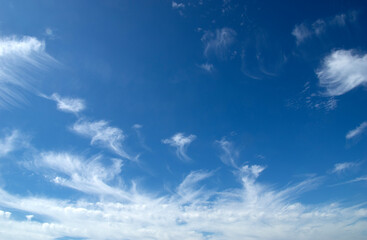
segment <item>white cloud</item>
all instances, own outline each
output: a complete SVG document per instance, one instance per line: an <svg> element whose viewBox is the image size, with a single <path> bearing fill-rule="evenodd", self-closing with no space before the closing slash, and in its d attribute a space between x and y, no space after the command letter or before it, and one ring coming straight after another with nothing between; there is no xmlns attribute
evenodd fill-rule
<svg viewBox="0 0 367 240"><path fill-rule="evenodd" d="M351 12L341 14L326 18L327 19L319 19L314 22L311 24L304 23L298 24L297 23L292 31L292 35L296 38L296 42L298 46L299 45L308 39L316 36L320 37L329 27L345 27L348 21L350 23L355 22L357 17L357 13L354 11L349 11Z"/></svg>
<svg viewBox="0 0 367 240"><path fill-rule="evenodd" d="M327 24L324 20L320 19L319 19L313 23L312 26L313 30L316 35L319 35L323 33L324 32L327 25Z"/></svg>
<svg viewBox="0 0 367 240"><path fill-rule="evenodd" d="M135 124L131 127L134 129L141 129L143 126L140 124Z"/></svg>
<svg viewBox="0 0 367 240"><path fill-rule="evenodd" d="M177 193L180 197L182 199L182 203L191 203L198 202L198 200L203 201L205 201L214 193L205 191L203 187L201 187L198 189L194 188L199 182L213 175L213 173L212 172L200 171L194 171L189 174L178 187L177 189Z"/></svg>
<svg viewBox="0 0 367 240"><path fill-rule="evenodd" d="M57 104L57 108L61 111L75 113L77 113L84 110L85 108L85 104L84 100L77 98L61 97L56 93L55 93L50 96L52 97L45 97L52 100L54 100Z"/></svg>
<svg viewBox="0 0 367 240"><path fill-rule="evenodd" d="M38 92L35 87L36 79L30 75L36 72L35 70L43 70L51 63L57 62L45 52L45 43L33 37L24 37L20 38L14 37L2 37L0 40L0 66L1 64L0 73L0 108L5 108L18 105L25 102L24 91Z"/></svg>
<svg viewBox="0 0 367 240"><path fill-rule="evenodd" d="M162 140L162 142L176 148L176 151L177 157L181 159L182 160L190 160L186 153L187 149L187 148L191 143L193 141L196 139L196 136L192 134L186 137L182 134L184 133L177 133L169 139L166 139Z"/></svg>
<svg viewBox="0 0 367 240"><path fill-rule="evenodd" d="M175 9L180 9L185 8L185 5L183 3L179 3L172 1L172 8Z"/></svg>
<svg viewBox="0 0 367 240"><path fill-rule="evenodd" d="M72 130L77 133L83 136L91 138L91 145L100 145L109 149L118 155L124 158L132 160L132 158L127 154L123 148L122 143L125 138L125 136L122 130L118 128L109 126L109 123L103 120L97 121L92 121L92 122L80 119L72 126Z"/></svg>
<svg viewBox="0 0 367 240"><path fill-rule="evenodd" d="M229 48L233 43L235 40L237 34L233 29L227 28L220 28L222 29L218 29L214 32L208 31L203 35L202 39L201 39L204 44L204 54L207 58L212 53L216 55L216 56L220 58L224 58L228 53Z"/></svg>
<svg viewBox="0 0 367 240"><path fill-rule="evenodd" d="M347 19L347 15L345 14L341 14L337 15L330 21L334 24L341 26L345 26L346 24Z"/></svg>
<svg viewBox="0 0 367 240"><path fill-rule="evenodd" d="M208 72L212 72L214 69L214 68L213 64L205 63L198 66L200 67L200 68Z"/></svg>
<svg viewBox="0 0 367 240"><path fill-rule="evenodd" d="M190 173L177 188L177 193L154 197L150 197L134 192L135 196L132 201L125 202L101 200L96 202L83 199L72 201L29 196L12 195L0 188L0 206L14 209L21 213L34 215L33 221L20 221L10 216L2 218L0 213L0 232L9 239L52 239L65 237L90 239L94 240L111 239L208 239L305 239L355 239L360 240L364 239L367 227L367 209L363 205L345 206L336 203L304 205L294 200L299 194L314 187L320 182L317 178L311 178L282 189L275 189L256 181L265 167L257 165L247 165L242 167L242 187L235 189L230 189L219 191L206 190L200 182L208 180L213 172L198 171ZM46 220L42 222L36 221L38 217Z"/></svg>
<svg viewBox="0 0 367 240"><path fill-rule="evenodd" d="M349 169L354 167L358 165L357 163L349 162L342 162L344 163L339 163L335 164L333 169L332 172L333 173L339 173L337 174L344 172Z"/></svg>
<svg viewBox="0 0 367 240"><path fill-rule="evenodd" d="M75 189L84 193L110 196L121 199L129 199L129 196L121 189L115 187L111 187L108 183L116 178L121 171L122 163L121 159L111 159L112 164L106 168L101 162L101 156L97 156L89 159L86 159L82 156L75 155L64 152L43 152L35 159L32 167L36 170L42 170L51 181L56 184Z"/></svg>
<svg viewBox="0 0 367 240"><path fill-rule="evenodd" d="M297 45L298 45L303 42L306 38L309 38L312 34L312 33L305 24L300 24L295 26L292 32L292 34L296 39L296 41Z"/></svg>
<svg viewBox="0 0 367 240"><path fill-rule="evenodd" d="M367 54L363 55L359 55L352 50L336 50L326 57L325 58L322 65L316 72L319 79L319 83L321 87L325 88L325 95L330 96L338 96L343 94L359 86L367 86Z"/></svg>
<svg viewBox="0 0 367 240"><path fill-rule="evenodd" d="M27 142L24 136L22 136L18 130L13 130L13 131L2 138L0 138L0 157L6 156L9 153L21 147L23 147L27 145Z"/></svg>
<svg viewBox="0 0 367 240"><path fill-rule="evenodd" d="M220 141L216 141L216 143L218 143L223 151L223 153L220 157L221 161L227 165L237 168L238 168L236 161L236 160L239 156L239 152L236 150L234 148L232 143L228 141L224 138L223 137Z"/></svg>
<svg viewBox="0 0 367 240"><path fill-rule="evenodd" d="M352 139L357 137L361 135L367 128L367 121L363 122L359 125L359 126L354 129L349 131L346 135L346 139Z"/></svg>

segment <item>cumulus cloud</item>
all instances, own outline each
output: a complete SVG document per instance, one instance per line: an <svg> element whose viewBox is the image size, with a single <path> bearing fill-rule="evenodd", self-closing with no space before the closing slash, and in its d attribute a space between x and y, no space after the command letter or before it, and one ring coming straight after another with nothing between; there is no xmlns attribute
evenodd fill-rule
<svg viewBox="0 0 367 240"><path fill-rule="evenodd" d="M214 172L197 171L190 173L179 185L176 193L154 197L148 197L137 192L132 193L136 196L131 202L107 201L109 200L90 201L83 199L73 201L31 196L13 195L0 188L0 206L13 209L25 215L34 215L33 221L23 221L12 218L10 212L6 218L0 211L0 233L10 239L22 239L25 235L27 239L53 239L66 237L98 240L107 239L209 239L290 239L364 239L367 227L367 210L363 205L351 206L343 206L337 203L305 205L298 202L294 199L303 192L311 189L319 184L319 180L315 178L310 178L293 185L289 185L285 188L275 189L258 182L258 178L265 167L258 165L244 165L242 169L241 187L219 191L206 190L202 182L207 181ZM41 223L38 218L44 219Z"/></svg>
<svg viewBox="0 0 367 240"><path fill-rule="evenodd" d="M323 64L316 72L319 79L319 83L321 87L325 88L324 94L327 96L337 96L342 95L351 90L357 87L367 85L367 54L363 55L358 55L355 51L351 50L335 50L323 60Z"/></svg>
<svg viewBox="0 0 367 240"><path fill-rule="evenodd" d="M214 32L210 31L205 32L201 39L204 44L204 54L207 58L208 57L212 54L213 54L220 58L224 58L227 56L229 48L233 43L235 40L237 34L233 29L227 28L220 28L222 29L218 29Z"/></svg>
<svg viewBox="0 0 367 240"><path fill-rule="evenodd" d="M169 139L166 139L162 140L162 142L176 148L176 156L182 160L190 160L186 153L187 149L187 148L191 143L193 141L196 139L196 136L191 134L192 135L187 136L187 137L182 134L184 133L177 133Z"/></svg>
<svg viewBox="0 0 367 240"><path fill-rule="evenodd" d="M4 37L0 38L0 66L1 64L0 73L0 108L6 108L12 106L16 106L26 101L24 95L25 92L37 92L35 87L36 79L29 74L39 70L43 70L52 63L57 62L45 52L45 43L33 37L26 36L21 38L15 37Z"/></svg>
<svg viewBox="0 0 367 240"><path fill-rule="evenodd" d="M346 135L346 139L351 140L349 139L353 139L359 136L364 132L366 131L367 127L367 121L363 122L359 125L359 126L354 129L349 131Z"/></svg>
<svg viewBox="0 0 367 240"><path fill-rule="evenodd" d="M59 94L55 93L49 97L42 95L44 97L48 99L54 100L57 104L57 109L61 111L73 113L77 113L83 111L85 108L85 104L84 100L78 98L62 97Z"/></svg>
<svg viewBox="0 0 367 240"><path fill-rule="evenodd" d="M125 151L122 144L125 138L125 136L122 130L118 128L110 126L109 123L103 120L97 121L89 121L80 119L72 126L72 130L77 133L83 136L91 138L91 145L99 145L106 148L110 149L111 151L124 158L132 160L132 159Z"/></svg>

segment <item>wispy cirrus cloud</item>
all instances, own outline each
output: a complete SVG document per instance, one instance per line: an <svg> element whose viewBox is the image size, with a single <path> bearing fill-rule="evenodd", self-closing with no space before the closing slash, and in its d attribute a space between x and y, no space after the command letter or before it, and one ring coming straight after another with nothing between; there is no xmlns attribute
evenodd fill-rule
<svg viewBox="0 0 367 240"><path fill-rule="evenodd" d="M344 172L359 165L358 163L352 162L344 162L342 163L337 163L335 164L333 169L332 172L333 173L339 174Z"/></svg>
<svg viewBox="0 0 367 240"><path fill-rule="evenodd" d="M337 14L337 15L323 19L318 19L311 24L308 24L305 22L298 24L296 24L292 31L292 34L296 39L297 46L301 44L307 40L313 37L320 36L330 27L345 27L347 23L351 23L356 21L357 17L357 11L350 11L347 13Z"/></svg>
<svg viewBox="0 0 367 240"><path fill-rule="evenodd" d="M36 80L32 75L39 70L44 70L48 66L57 62L45 51L45 42L33 37L26 36L24 37L17 37L14 36L10 37L0 37L0 66L1 64L0 73L0 108L7 108L12 106L16 106L26 101L24 94L26 92L32 92L37 93L35 86Z"/></svg>
<svg viewBox="0 0 367 240"><path fill-rule="evenodd" d="M193 141L197 138L196 137L195 135L184 136L184 134L182 133L178 133L168 139L164 139L163 138L162 143L167 144L171 146L176 148L176 156L182 160L190 160L190 157L186 154L187 148L191 143Z"/></svg>
<svg viewBox="0 0 367 240"><path fill-rule="evenodd" d="M234 150L233 143L229 141L224 138L220 139L222 140L217 140L216 143L219 144L219 145L223 152L220 156L221 161L227 165L237 168L238 168L236 161L239 156L239 151L235 149Z"/></svg>
<svg viewBox="0 0 367 240"><path fill-rule="evenodd" d="M367 54L362 55L358 54L353 50L335 50L329 55L324 58L322 66L316 71L316 73L319 79L319 86L325 89L324 95L328 96L337 96L342 95L355 88L361 86L367 86Z"/></svg>
<svg viewBox="0 0 367 240"><path fill-rule="evenodd" d="M296 25L292 31L292 35L296 38L296 41L297 45L298 45L304 41L308 38L312 36L312 33L304 23Z"/></svg>
<svg viewBox="0 0 367 240"><path fill-rule="evenodd" d="M127 200L130 196L121 189L109 185L108 183L116 178L121 173L122 161L119 159L111 159L111 163L110 166L104 166L101 161L102 156L100 155L90 158L86 158L82 156L68 153L69 152L41 152L37 157L36 155L34 162L28 166L36 171L44 172L46 177L50 178L53 183L89 194L96 194L100 196L111 196L123 200Z"/></svg>
<svg viewBox="0 0 367 240"><path fill-rule="evenodd" d="M88 121L83 119L79 119L71 128L74 132L83 136L91 138L91 145L99 145L103 147L107 148L121 157L131 160L134 159L128 154L127 154L123 147L122 143L126 137L122 130L116 127L110 126L108 122L103 120L95 121Z"/></svg>
<svg viewBox="0 0 367 240"><path fill-rule="evenodd" d="M185 5L182 3L178 3L174 1L172 1L172 8L175 9L181 9L185 8Z"/></svg>
<svg viewBox="0 0 367 240"><path fill-rule="evenodd" d="M359 126L354 129L349 131L346 135L346 139L348 140L356 138L362 134L367 130L367 121L363 122L359 125Z"/></svg>
<svg viewBox="0 0 367 240"><path fill-rule="evenodd" d="M226 57L228 53L229 49L229 47L234 43L237 34L235 30L228 28L224 28L218 29L214 32L210 31L206 31L202 37L201 40L204 44L204 56L208 57L213 54L222 59Z"/></svg>
<svg viewBox="0 0 367 240"><path fill-rule="evenodd" d="M51 96L47 96L42 94L41 96L48 99L55 101L57 104L57 109L64 112L77 113L83 111L86 107L84 99L67 97L62 97L58 94L57 93L53 93Z"/></svg>
<svg viewBox="0 0 367 240"><path fill-rule="evenodd" d="M356 206L343 206L337 203L314 205L304 205L294 200L305 191L309 191L319 184L318 178L309 178L296 184L279 189L275 189L258 182L258 178L265 167L258 165L246 165L241 168L241 188L218 191L206 190L203 186L202 181L207 181L214 172L198 171L190 173L179 185L176 193L155 197L150 197L135 191L130 191L134 197L128 202L110 201L102 199L98 201L78 200L74 201L40 197L13 195L0 188L0 206L10 208L24 214L24 219L30 214L35 216L30 220L24 221L12 217L11 212L6 213L6 217L0 217L0 230L3 236L7 236L11 239L19 239L25 236L29 239L52 239L65 237L95 239L95 240L124 238L129 239L209 239L243 239L335 239L364 239L367 223L365 219L367 215L367 209L360 205ZM44 219L41 223L38 219Z"/></svg>
<svg viewBox="0 0 367 240"><path fill-rule="evenodd" d="M25 136L22 134L17 130L13 130L5 135L3 138L0 138L0 157L6 156L7 154L20 148L28 145L28 143Z"/></svg>
<svg viewBox="0 0 367 240"><path fill-rule="evenodd" d="M214 68L213 64L206 63L202 63L204 64L199 65L200 68L210 73L214 70Z"/></svg>

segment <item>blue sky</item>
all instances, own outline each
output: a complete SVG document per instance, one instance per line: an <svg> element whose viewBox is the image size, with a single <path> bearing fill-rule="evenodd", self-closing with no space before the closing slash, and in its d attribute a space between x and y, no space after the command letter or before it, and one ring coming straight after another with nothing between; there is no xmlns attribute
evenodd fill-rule
<svg viewBox="0 0 367 240"><path fill-rule="evenodd" d="M236 1L232 0L214 1L0 1L0 239L277 239L364 239L367 234L367 169L367 93L367 9L364 1Z"/></svg>

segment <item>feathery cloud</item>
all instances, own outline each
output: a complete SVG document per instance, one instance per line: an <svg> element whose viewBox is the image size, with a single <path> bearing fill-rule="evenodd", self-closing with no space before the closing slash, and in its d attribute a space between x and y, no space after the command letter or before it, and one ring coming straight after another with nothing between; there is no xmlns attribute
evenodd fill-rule
<svg viewBox="0 0 367 240"><path fill-rule="evenodd" d="M298 24L297 23L292 31L292 34L296 39L297 46L304 42L308 39L316 36L320 36L330 27L345 27L347 23L351 23L356 21L357 17L357 13L354 11L349 11L351 12L341 14L326 18L327 19L318 19L314 22L311 24L304 23Z"/></svg>
<svg viewBox="0 0 367 240"><path fill-rule="evenodd" d="M300 24L295 26L292 32L292 35L296 38L296 42L297 44L298 45L304 41L306 39L312 35L312 32L304 25L306 24Z"/></svg>
<svg viewBox="0 0 367 240"><path fill-rule="evenodd" d="M225 58L227 56L229 48L233 43L235 40L237 34L233 29L229 28L220 28L222 29L218 29L214 32L210 31L205 32L201 39L201 40L204 44L204 55L208 58L211 54L215 54L217 57L221 58Z"/></svg>
<svg viewBox="0 0 367 240"><path fill-rule="evenodd" d="M352 139L357 137L361 135L367 128L367 121L363 122L359 125L359 126L354 129L349 131L346 135L346 139Z"/></svg>
<svg viewBox="0 0 367 240"><path fill-rule="evenodd" d="M316 72L319 79L319 83L321 87L325 88L324 94L327 96L337 96L342 95L351 90L359 86L367 86L367 54L363 55L359 55L352 50L336 50L326 57L325 58L322 65Z"/></svg>
<svg viewBox="0 0 367 240"><path fill-rule="evenodd" d="M29 74L39 70L43 70L52 63L57 62L45 52L45 43L35 38L26 36L21 38L15 37L4 37L0 38L0 66L1 64L0 73L0 108L6 108L12 106L16 106L26 101L24 95L24 93L28 91L33 92L37 92L34 86L36 79Z"/></svg>
<svg viewBox="0 0 367 240"><path fill-rule="evenodd" d="M122 163L121 159L111 159L112 164L108 167L102 165L101 160L102 156L97 156L86 160L83 156L75 155L65 152L42 152L34 161L33 165L30 165L37 171L42 171L46 172L46 176L51 175L53 176L51 180L53 183L77 190L88 194L107 195L122 199L129 199L129 196L120 189L108 185L108 182L116 178L121 171Z"/></svg>
<svg viewBox="0 0 367 240"><path fill-rule="evenodd" d="M236 161L239 155L239 151L235 150L232 143L228 141L224 138L223 138L220 140L215 142L218 143L221 148L223 152L220 156L221 161L227 165L237 168L238 168Z"/></svg>
<svg viewBox="0 0 367 240"><path fill-rule="evenodd" d="M191 143L193 141L196 139L196 136L191 134L192 135L187 136L187 137L182 134L184 133L177 133L169 139L164 139L163 138L162 143L167 144L171 146L176 148L176 156L182 160L190 160L186 153L187 149L187 148Z"/></svg>
<svg viewBox="0 0 367 240"><path fill-rule="evenodd" d="M354 167L358 165L357 163L351 162L342 162L344 163L339 163L335 164L333 169L332 172L332 173L336 173L338 174L344 172L349 169Z"/></svg>
<svg viewBox="0 0 367 240"><path fill-rule="evenodd" d="M22 136L20 132L17 130L13 130L13 131L2 138L0 138L0 157L6 156L9 153L19 148L27 145L27 141L26 141L24 136Z"/></svg>
<svg viewBox="0 0 367 240"><path fill-rule="evenodd" d="M256 181L265 167L257 165L247 165L242 167L242 187L235 189L229 189L218 192L204 189L199 182L207 180L213 172L198 171L190 173L177 188L177 193L156 197L148 197L137 192L131 193L135 195L131 202L124 202L101 200L96 202L84 200L73 201L38 197L13 195L0 188L0 206L6 207L27 215L35 215L31 222L14 219L9 211L6 218L0 213L0 232L10 239L19 239L25 236L29 239L51 239L67 237L99 240L106 239L198 239L231 239L319 239L364 239L367 223L365 219L367 215L367 209L362 206L342 206L336 203L320 205L305 205L293 200L300 194L315 187L319 182L317 178L310 178L282 189L273 189ZM37 221L41 218L47 220Z"/></svg>
<svg viewBox="0 0 367 240"><path fill-rule="evenodd" d="M57 104L57 106L58 110L66 112L77 113L83 111L85 108L85 104L84 100L77 98L61 97L59 94L55 93L49 97L42 95L44 97L48 99L54 100Z"/></svg>
<svg viewBox="0 0 367 240"><path fill-rule="evenodd" d="M107 148L121 157L128 159L133 159L124 151L122 144L125 138L125 136L122 130L118 128L109 126L109 123L103 120L97 121L89 121L80 119L70 128L75 132L83 136L91 138L91 145L99 145L103 147Z"/></svg>

